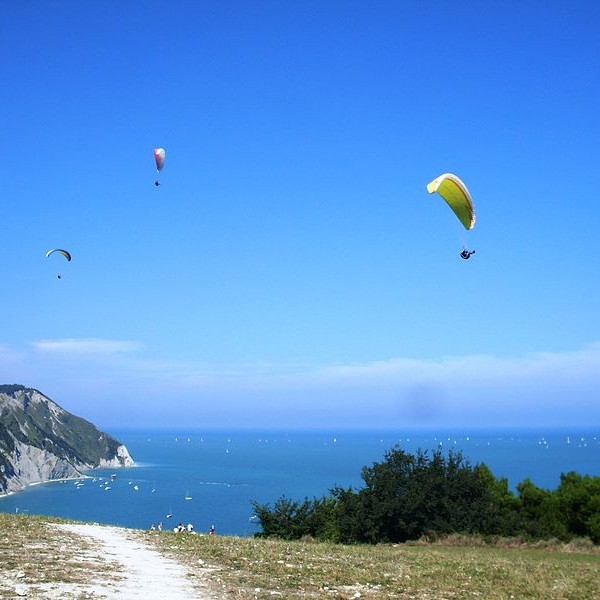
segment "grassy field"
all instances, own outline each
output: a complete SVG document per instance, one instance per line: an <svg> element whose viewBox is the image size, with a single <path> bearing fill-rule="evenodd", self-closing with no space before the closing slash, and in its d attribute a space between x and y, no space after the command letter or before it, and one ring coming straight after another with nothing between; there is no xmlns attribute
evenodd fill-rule
<svg viewBox="0 0 600 600"><path fill-rule="evenodd" d="M586 545L575 547L552 545L536 547L512 547L507 543L490 546L459 538L436 544L415 544L364 546L344 546L311 542L290 542L214 536L199 536L172 533L156 535L146 532L145 537L167 552L175 554L194 568L214 567L210 575L214 588L222 591L224 598L271 598L279 596L288 599L320 598L339 599L359 598L363 599L406 598L422 599L473 598L497 599L524 598L590 600L600 598L600 553L598 548Z"/></svg>
<svg viewBox="0 0 600 600"><path fill-rule="evenodd" d="M208 578L216 598L283 598L374 599L395 598L428 599L471 598L496 599L523 598L589 600L600 598L600 548L589 545L569 546L549 544L529 547L508 544L484 545L468 539L454 538L443 543L364 546L343 546L304 541L300 542L139 531L136 536L188 565L192 577ZM28 582L29 597L49 598L62 588L64 597L79 598L77 585L91 584L103 578L119 578L119 572L107 561L89 561L90 549L79 537L58 530L52 525L58 519L0 514L0 598L14 598L20 580Z"/></svg>
<svg viewBox="0 0 600 600"><path fill-rule="evenodd" d="M87 596L80 591L88 584L102 579L119 580L119 566L107 560L99 561L92 551L94 547L80 537L53 526L52 524L66 521L41 517L0 513L0 599L24 596L31 598L83 598Z"/></svg>

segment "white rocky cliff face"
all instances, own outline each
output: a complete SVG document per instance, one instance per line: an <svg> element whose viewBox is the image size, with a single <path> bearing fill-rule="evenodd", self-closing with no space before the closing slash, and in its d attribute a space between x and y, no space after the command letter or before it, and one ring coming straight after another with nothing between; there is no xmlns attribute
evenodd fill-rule
<svg viewBox="0 0 600 600"><path fill-rule="evenodd" d="M20 442L16 442L14 453L9 458L14 473L12 477L7 478L7 484L5 492L14 492L34 483L44 482L57 479L81 477L84 465L75 465L48 452Z"/></svg>
<svg viewBox="0 0 600 600"><path fill-rule="evenodd" d="M67 412L39 391L19 385L0 385L0 494L17 491L31 484L66 478L81 477L85 471L97 468L116 468L133 466L134 462L126 447L106 433L102 432L89 422Z"/></svg>
<svg viewBox="0 0 600 600"><path fill-rule="evenodd" d="M127 449L125 445L119 445L116 450L116 456L111 459L100 459L99 468L108 468L131 467L135 464Z"/></svg>

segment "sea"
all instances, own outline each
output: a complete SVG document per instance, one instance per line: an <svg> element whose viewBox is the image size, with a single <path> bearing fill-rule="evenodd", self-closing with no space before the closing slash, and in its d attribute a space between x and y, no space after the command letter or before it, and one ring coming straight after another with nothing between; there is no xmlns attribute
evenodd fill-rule
<svg viewBox="0 0 600 600"><path fill-rule="evenodd" d="M558 488L561 473L574 471L583 475L600 476L600 427L595 430L441 431L291 431L112 431L108 432L125 444L136 463L132 468L91 470L83 479L58 481L30 486L22 491L0 498L0 512L46 515L139 529L148 529L161 523L164 530L191 523L197 532L206 532L214 525L217 534L251 536L260 530L252 503L273 505L281 497L301 501L327 495L334 486L362 488L362 469L385 459L386 452L397 446L407 452L441 450L446 457L450 450L461 453L471 465L485 463L497 478L506 477L512 490L527 477L538 487L552 490Z"/></svg>

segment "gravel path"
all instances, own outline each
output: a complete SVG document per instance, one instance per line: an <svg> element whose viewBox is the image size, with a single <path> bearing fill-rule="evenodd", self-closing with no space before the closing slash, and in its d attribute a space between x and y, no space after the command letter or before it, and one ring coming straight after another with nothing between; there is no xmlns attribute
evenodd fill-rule
<svg viewBox="0 0 600 600"><path fill-rule="evenodd" d="M106 560L119 566L118 576L119 580L95 582L90 586L86 586L92 598L102 597L120 599L131 599L138 598L168 600L208 600L214 597L207 588L203 591L192 585L185 567L175 561L160 554L142 542L133 539L133 534L129 530L115 527L81 524L62 524L56 526L72 532L89 539L94 542L94 552L99 560Z"/></svg>

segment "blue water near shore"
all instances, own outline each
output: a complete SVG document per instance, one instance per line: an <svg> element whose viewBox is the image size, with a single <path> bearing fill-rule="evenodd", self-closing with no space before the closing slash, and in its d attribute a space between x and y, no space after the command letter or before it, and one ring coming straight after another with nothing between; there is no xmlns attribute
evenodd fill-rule
<svg viewBox="0 0 600 600"><path fill-rule="evenodd" d="M213 523L220 534L250 536L259 529L253 514L252 501L272 504L282 496L297 500L325 495L334 485L361 488L361 468L384 459L385 452L397 445L407 452L440 448L445 456L450 449L461 452L471 464L486 463L497 477L507 477L512 489L527 477L540 487L553 490L558 486L561 473L572 471L585 475L600 476L600 434L599 430L573 431L425 432L290 432L222 432L111 431L129 450L136 463L133 468L92 471L85 480L55 482L30 487L21 492L0 499L0 511L49 515L143 529L162 521L164 528L173 528L180 522L193 523L197 531L206 531Z"/></svg>

